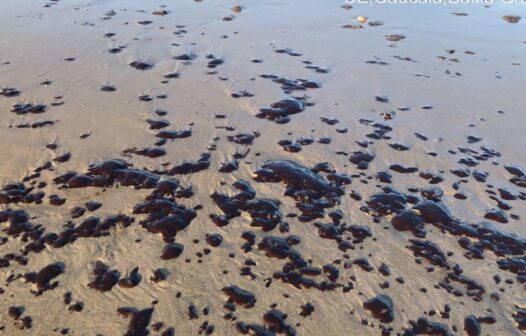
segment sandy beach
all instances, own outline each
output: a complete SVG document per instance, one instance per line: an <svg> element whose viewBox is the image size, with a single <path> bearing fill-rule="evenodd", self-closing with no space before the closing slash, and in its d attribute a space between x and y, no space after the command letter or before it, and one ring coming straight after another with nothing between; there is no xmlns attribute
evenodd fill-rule
<svg viewBox="0 0 526 336"><path fill-rule="evenodd" d="M524 335L526 328L526 117L525 108L526 3L398 4L334 1L236 0L169 1L109 0L2 0L0 12L0 335L404 335Z"/></svg>

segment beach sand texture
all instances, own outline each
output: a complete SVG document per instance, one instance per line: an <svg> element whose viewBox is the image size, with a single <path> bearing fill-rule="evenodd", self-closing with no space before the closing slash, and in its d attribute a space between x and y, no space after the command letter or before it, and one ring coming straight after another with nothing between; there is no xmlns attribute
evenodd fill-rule
<svg viewBox="0 0 526 336"><path fill-rule="evenodd" d="M526 327L526 166L525 25L526 5L484 4L457 5L347 4L343 1L227 0L180 1L98 0L2 0L0 14L0 334L11 335L386 335L522 335Z"/></svg>

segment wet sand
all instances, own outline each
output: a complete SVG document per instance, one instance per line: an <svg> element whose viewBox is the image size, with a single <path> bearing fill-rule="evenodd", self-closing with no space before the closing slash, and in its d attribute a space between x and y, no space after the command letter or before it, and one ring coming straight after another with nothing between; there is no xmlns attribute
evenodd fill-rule
<svg viewBox="0 0 526 336"><path fill-rule="evenodd" d="M524 228L526 189L524 66L526 6L518 5L347 5L342 1L183 1L177 2L106 0L67 1L5 0L0 6L0 267L0 335L237 335L522 335L526 327L526 232Z"/></svg>

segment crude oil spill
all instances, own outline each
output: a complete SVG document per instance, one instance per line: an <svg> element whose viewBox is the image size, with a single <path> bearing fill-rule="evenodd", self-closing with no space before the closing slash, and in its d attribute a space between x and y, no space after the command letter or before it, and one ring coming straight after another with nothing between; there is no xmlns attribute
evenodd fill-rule
<svg viewBox="0 0 526 336"><path fill-rule="evenodd" d="M139 60L135 61L134 61L129 64L132 67L138 70L148 70L154 67L153 66L151 63L144 62Z"/></svg>
<svg viewBox="0 0 526 336"><path fill-rule="evenodd" d="M223 293L228 296L229 300L238 305L242 305L246 308L251 308L256 303L256 299L253 293L242 289L235 285L227 286L222 289Z"/></svg>
<svg viewBox="0 0 526 336"><path fill-rule="evenodd" d="M380 295L378 296L366 301L363 305L365 309L370 311L373 315L384 323L391 323L394 319L393 308L393 304L391 299L386 295Z"/></svg>
<svg viewBox="0 0 526 336"><path fill-rule="evenodd" d="M34 104L28 103L26 104L16 104L12 106L11 111L19 115L22 115L30 113L41 113L45 112L46 108L46 105L42 104Z"/></svg>
<svg viewBox="0 0 526 336"><path fill-rule="evenodd" d="M4 0L0 18L0 32L5 32L0 65L0 160L0 295L4 317L0 322L3 334L68 335L325 335L513 335L525 331L526 237L524 233L526 172L522 151L524 117L521 87L523 42L521 10L498 13L500 6L474 6L464 13L446 3L443 12L424 7L378 7L366 13L359 6L315 2L202 2L86 1L76 4L51 0L40 10L16 0ZM422 22L441 25L441 30L428 34ZM316 25L307 19L316 13Z"/></svg>
<svg viewBox="0 0 526 336"><path fill-rule="evenodd" d="M256 117L264 119L272 120L279 124L287 123L290 119L289 115L296 114L302 112L305 108L304 103L296 99L288 98L272 104L269 108L261 108L256 116Z"/></svg>
<svg viewBox="0 0 526 336"><path fill-rule="evenodd" d="M182 244L176 243L168 243L170 244L166 244L162 251L161 255L161 259L166 260L168 260L176 258L180 256L183 252L184 248Z"/></svg>
<svg viewBox="0 0 526 336"><path fill-rule="evenodd" d="M92 271L92 275L94 276L93 280L89 283L88 282L88 287L102 292L109 291L113 288L114 285L118 282L120 277L120 273L116 270L110 270L109 266L108 266L101 262L97 261Z"/></svg>
<svg viewBox="0 0 526 336"><path fill-rule="evenodd" d="M58 281L54 282L51 282L52 280L64 272L65 267L63 263L57 262L59 263L54 263L47 266L42 269L36 273L32 272L24 274L25 281L31 282L35 284L38 290L37 295L42 293L44 291L55 288L58 284Z"/></svg>

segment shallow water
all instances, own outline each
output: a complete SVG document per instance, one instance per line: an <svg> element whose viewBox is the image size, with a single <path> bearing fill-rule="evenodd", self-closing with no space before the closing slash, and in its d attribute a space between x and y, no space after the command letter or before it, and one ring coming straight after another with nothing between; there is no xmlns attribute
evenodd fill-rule
<svg viewBox="0 0 526 336"><path fill-rule="evenodd" d="M0 12L0 87L9 89L0 96L0 220L2 224L0 324L5 335L66 333L71 335L168 334L188 335L201 334L233 335L247 328L252 334L345 335L464 333L480 327L482 335L520 335L526 326L524 274L526 176L519 170L504 166L526 167L523 105L525 35L523 19L516 23L505 22L503 15L526 16L525 5L356 5L349 10L343 1L183 1L172 4L155 1L62 1L6 0ZM391 318L370 308L376 295L388 295L393 305ZM11 113L14 103L46 104L44 112L19 107ZM434 203L450 211L447 217L428 213ZM368 17L361 29L343 28L348 25L358 26L357 15ZM411 211L414 222L391 219ZM139 61L152 68L140 70L129 65ZM119 221L101 222L120 213ZM467 169L466 177L451 170ZM421 317L442 325L425 324ZM166 15L151 14L166 9Z"/></svg>

